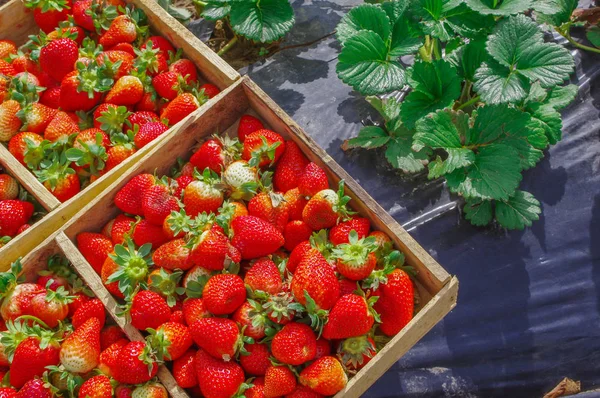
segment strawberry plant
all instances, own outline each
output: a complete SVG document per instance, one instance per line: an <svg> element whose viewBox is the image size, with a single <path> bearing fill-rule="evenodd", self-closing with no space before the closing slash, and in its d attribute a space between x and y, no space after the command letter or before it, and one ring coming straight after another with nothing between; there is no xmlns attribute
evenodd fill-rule
<svg viewBox="0 0 600 398"><path fill-rule="evenodd" d="M560 140L562 123L559 111L574 99L578 87L565 84L574 68L573 56L560 45L545 41L542 29L527 11L533 8L537 21L561 21L572 13L566 2L533 2L525 0L509 1L466 0L462 2L447 0L418 0L411 2L395 0L361 5L351 10L338 25L337 37L342 45L337 70L339 78L367 98L384 119L380 126L363 126L357 137L348 141L348 148L385 148L385 157L393 167L407 173L427 171L429 179L444 178L449 191L465 198L464 215L473 225L482 226L494 221L507 229L522 229L540 217L540 204L532 194L518 189L524 171L535 166L545 156L543 151ZM408 92L402 103L393 98L382 99L376 96L404 89ZM400 58L409 55L415 58L408 68Z"/></svg>

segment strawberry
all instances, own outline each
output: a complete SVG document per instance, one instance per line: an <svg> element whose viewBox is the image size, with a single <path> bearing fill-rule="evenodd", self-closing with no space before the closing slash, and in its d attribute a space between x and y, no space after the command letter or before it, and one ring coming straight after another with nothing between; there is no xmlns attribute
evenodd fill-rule
<svg viewBox="0 0 600 398"><path fill-rule="evenodd" d="M116 263L110 256L115 254L111 253L106 259L102 267L100 275L102 281L109 292L116 297L123 299L124 295L120 290L117 282L113 282L111 278L110 282L109 279L110 277L119 270L119 266Z"/></svg>
<svg viewBox="0 0 600 398"><path fill-rule="evenodd" d="M132 126L138 125L142 127L146 124L154 122L160 122L160 120L155 112L147 111L138 111L130 113L127 118L127 122Z"/></svg>
<svg viewBox="0 0 600 398"><path fill-rule="evenodd" d="M132 387L120 385L116 387L115 392L115 398L132 398Z"/></svg>
<svg viewBox="0 0 600 398"><path fill-rule="evenodd" d="M316 354L316 337L313 331L308 325L295 322L290 322L283 327L280 331L275 334L271 343L271 348L273 356L281 363L297 366L313 359Z"/></svg>
<svg viewBox="0 0 600 398"><path fill-rule="evenodd" d="M317 360L311 364L300 373L299 380L300 384L308 387L317 393L328 396L334 395L343 389L347 385L348 378L340 362L335 357L327 356Z"/></svg>
<svg viewBox="0 0 600 398"><path fill-rule="evenodd" d="M298 188L300 194L306 197L311 197L315 195L320 191L328 189L329 187L327 176L324 170L314 163L310 162L306 167L304 171L298 179Z"/></svg>
<svg viewBox="0 0 600 398"><path fill-rule="evenodd" d="M232 360L243 346L242 336L236 322L230 319L210 317L201 318L193 323L190 327L193 339L198 346L211 356L226 361Z"/></svg>
<svg viewBox="0 0 600 398"><path fill-rule="evenodd" d="M354 294L358 289L357 282L353 280L347 279L341 279L339 280L340 286L340 297L341 297L348 294Z"/></svg>
<svg viewBox="0 0 600 398"><path fill-rule="evenodd" d="M112 77L117 81L130 73L133 66L133 61L134 57L130 54L128 52L116 50L109 50L101 53L96 57L96 62L100 65L108 64L108 65L112 66L118 62L120 62L118 68ZM119 104L116 102L110 101L110 103Z"/></svg>
<svg viewBox="0 0 600 398"><path fill-rule="evenodd" d="M214 97L220 93L220 89L216 86L212 84L207 83L200 86L200 93L209 99Z"/></svg>
<svg viewBox="0 0 600 398"><path fill-rule="evenodd" d="M264 377L258 377L253 380L252 379L251 387L244 392L244 397L247 398L264 398Z"/></svg>
<svg viewBox="0 0 600 398"><path fill-rule="evenodd" d="M86 176L90 174L96 175L104 168L107 157L106 153L106 149L110 144L110 140L107 134L99 128L89 128L78 133L73 144L73 148L68 150L66 155L75 163L71 166L81 175Z"/></svg>
<svg viewBox="0 0 600 398"><path fill-rule="evenodd" d="M324 338L321 338L317 339L317 351L314 359L318 359L325 356L329 356L331 353L331 342L328 340Z"/></svg>
<svg viewBox="0 0 600 398"><path fill-rule="evenodd" d="M249 161L252 166L264 167L275 164L282 155L285 150L285 142L280 135L270 130L263 129L254 132L246 136L243 143L243 148L241 156L243 160Z"/></svg>
<svg viewBox="0 0 600 398"><path fill-rule="evenodd" d="M143 84L139 78L134 76L123 76L117 80L114 86L108 93L104 101L118 105L133 105L140 101L144 92Z"/></svg>
<svg viewBox="0 0 600 398"><path fill-rule="evenodd" d="M207 398L217 398L234 396L244 382L244 372L240 365L233 361L228 362L214 358L202 350L198 350L195 360L198 381L203 396Z"/></svg>
<svg viewBox="0 0 600 398"><path fill-rule="evenodd" d="M203 298L206 309L211 313L217 315L231 314L246 301L246 290L242 278L234 274L218 274L211 277L206 284L203 290Z"/></svg>
<svg viewBox="0 0 600 398"><path fill-rule="evenodd" d="M35 377L41 377L46 370L47 366L59 365L59 358L60 344L57 336L50 331L37 327L33 331L34 335L27 337L19 343L14 350L12 358L9 380L11 385L17 388L23 387L27 382Z"/></svg>
<svg viewBox="0 0 600 398"><path fill-rule="evenodd" d="M235 218L231 223L231 228L233 232L232 245L236 247L240 252L243 259L249 259L256 258L268 255L274 252L285 243L282 233L271 224L257 217L248 215Z"/></svg>
<svg viewBox="0 0 600 398"><path fill-rule="evenodd" d="M85 323L88 319L93 318L97 318L100 323L100 328L104 328L105 318L106 316L104 306L99 299L95 298L81 305L75 312L72 318L72 324L75 329L77 329Z"/></svg>
<svg viewBox="0 0 600 398"><path fill-rule="evenodd" d="M86 321L70 335L66 338L61 347L60 352L60 361L66 370L76 373L85 373L90 371L95 368L99 361L100 349L100 321L95 316Z"/></svg>
<svg viewBox="0 0 600 398"><path fill-rule="evenodd" d="M177 211L180 207L178 199L170 193L169 187L163 184L157 184L145 190L142 199L142 207L146 220L154 224L162 227L165 218L170 215L172 211Z"/></svg>
<svg viewBox="0 0 600 398"><path fill-rule="evenodd" d="M189 93L183 93L174 98L162 111L160 118L166 120L170 126L174 125L186 117L206 102L206 99L202 93L195 94Z"/></svg>
<svg viewBox="0 0 600 398"><path fill-rule="evenodd" d="M17 54L18 50L16 43L11 40L0 40L0 59L4 59L9 58L11 54Z"/></svg>
<svg viewBox="0 0 600 398"><path fill-rule="evenodd" d="M348 294L340 298L334 305L329 314L328 320L323 329L323 337L327 339L341 339L360 336L369 332L374 323L375 319L365 298L354 294Z"/></svg>
<svg viewBox="0 0 600 398"><path fill-rule="evenodd" d="M125 339L126 336L119 326L115 325L110 325L103 328L100 335L101 347L103 351L111 345L120 340Z"/></svg>
<svg viewBox="0 0 600 398"><path fill-rule="evenodd" d="M125 106L118 106L114 104L106 103L102 103L93 111L94 127L99 128L106 132L111 136L118 133L122 133L125 123L132 114Z"/></svg>
<svg viewBox="0 0 600 398"><path fill-rule="evenodd" d="M39 164L43 159L44 153L44 146L41 145L44 139L41 135L28 132L20 132L11 138L8 145L9 152L23 165L29 165L30 168L37 168Z"/></svg>
<svg viewBox="0 0 600 398"><path fill-rule="evenodd" d="M49 289L45 293L41 293L32 298L31 305L31 315L32 315L38 318L51 328L57 327L59 323L67 317L69 310L68 306L69 302L73 300L73 296L69 296L68 290L61 286L55 290Z"/></svg>
<svg viewBox="0 0 600 398"><path fill-rule="evenodd" d="M0 201L9 200L13 200L17 198L19 193L19 185L17 181L8 174L0 174Z"/></svg>
<svg viewBox="0 0 600 398"><path fill-rule="evenodd" d="M391 244L391 240L389 236L383 232L381 231L372 231L369 235L370 237L374 237L376 245L380 248L384 248L386 245ZM359 231L358 228L352 228L354 229L358 231Z"/></svg>
<svg viewBox="0 0 600 398"><path fill-rule="evenodd" d="M273 398L282 396L290 393L294 391L296 387L296 377L289 367L285 366L270 366L266 371L264 378L264 396L267 398Z"/></svg>
<svg viewBox="0 0 600 398"><path fill-rule="evenodd" d="M171 314L171 310L167 304L166 300L157 293L152 291L146 291L142 290L133 296L130 310L131 324L138 329L143 330L150 328L156 329L161 325L168 321Z"/></svg>
<svg viewBox="0 0 600 398"><path fill-rule="evenodd" d="M349 220L342 222L331 228L329 235L329 239L333 245L338 245L346 243L349 243L349 236L351 231L354 230L357 234L359 239L362 239L369 235L370 229L370 222L367 218L359 217L354 217Z"/></svg>
<svg viewBox="0 0 600 398"><path fill-rule="evenodd" d="M151 45L147 47L139 50L134 50L137 56L135 63L135 67L139 70L144 70L147 75L151 77L157 76L159 74L168 70L168 66L167 57L161 52L157 49L153 49Z"/></svg>
<svg viewBox="0 0 600 398"><path fill-rule="evenodd" d="M149 334L148 340L151 346L158 351L158 358L174 361L181 357L193 344L192 335L188 327L180 323L170 322L165 322L155 330L152 329L148 330Z"/></svg>
<svg viewBox="0 0 600 398"><path fill-rule="evenodd" d="M176 72L178 75L183 76L187 84L192 84L198 81L198 77L196 68L195 64L191 61L187 59L179 59L170 64L168 69L172 72Z"/></svg>
<svg viewBox="0 0 600 398"><path fill-rule="evenodd" d="M158 370L158 366L154 358L151 353L151 348L144 342L136 341L129 343L122 348L118 356L113 377L120 383L129 384L139 384L147 382L155 376Z"/></svg>
<svg viewBox="0 0 600 398"><path fill-rule="evenodd" d="M323 190L314 195L307 203L303 210L302 217L303 221L314 230L318 230L326 228L330 228L336 225L339 219L343 220L353 213L346 208L346 204L350 201L350 197L344 194L344 186L343 181L340 181L338 192L328 189Z"/></svg>
<svg viewBox="0 0 600 398"><path fill-rule="evenodd" d="M114 220L111 227L110 232L110 236L113 244L123 244L125 240L126 235L131 234L136 219L120 214Z"/></svg>
<svg viewBox="0 0 600 398"><path fill-rule="evenodd" d="M309 388L302 385L297 385L296 389L291 393L286 395L286 398L319 398L323 397L322 395L314 391Z"/></svg>
<svg viewBox="0 0 600 398"><path fill-rule="evenodd" d="M11 270L1 274L6 281L7 285L2 294L2 303L0 306L0 315L4 321L12 321L22 315L27 315L31 313L31 300L38 294L45 291L43 287L35 283L23 283L17 284L17 277L21 274L22 267L19 260L11 265ZM4 217L0 217L0 220L4 220Z"/></svg>
<svg viewBox="0 0 600 398"><path fill-rule="evenodd" d="M30 132L39 134L43 133L46 128L55 115L57 110L46 106L40 103L33 103L20 110L16 115L21 118L23 125L22 129Z"/></svg>
<svg viewBox="0 0 600 398"><path fill-rule="evenodd" d="M99 273L108 255L113 249L113 242L104 235L90 232L81 232L77 237L77 247L83 256L96 272Z"/></svg>
<svg viewBox="0 0 600 398"><path fill-rule="evenodd" d="M183 312L185 321L188 326L190 326L199 319L211 316L204 305L204 301L200 298L187 298L183 303Z"/></svg>
<svg viewBox="0 0 600 398"><path fill-rule="evenodd" d="M132 394L132 398L168 398L168 394L165 388L162 384L158 383L151 383L135 387Z"/></svg>
<svg viewBox="0 0 600 398"><path fill-rule="evenodd" d="M38 77L38 80L44 73L38 63L31 59L31 54L27 54L22 52L23 51L18 51L11 55L10 56L11 64L15 71L15 73L28 72ZM45 84L43 86L48 88Z"/></svg>
<svg viewBox="0 0 600 398"><path fill-rule="evenodd" d="M11 138L17 134L22 126L22 122L17 115L21 108L18 102L14 100L9 100L0 104L0 142L8 142Z"/></svg>
<svg viewBox="0 0 600 398"><path fill-rule="evenodd" d="M306 294L314 301L318 309L329 310L339 298L340 290L339 283L336 277L333 269L322 255L318 252L308 252L298 265L293 275L291 286L291 290L296 300L301 304L307 306ZM316 285L314 281L320 281Z"/></svg>
<svg viewBox="0 0 600 398"><path fill-rule="evenodd" d="M115 371L118 360L119 355L123 347L128 344L129 340L123 338L116 341L103 350L100 355L99 358L98 368L101 373L109 377L112 377Z"/></svg>
<svg viewBox="0 0 600 398"><path fill-rule="evenodd" d="M58 162L51 164L49 167L35 172L38 179L60 202L64 202L76 195L81 191L81 187L79 178L73 169L69 168L68 165L62 165Z"/></svg>
<svg viewBox="0 0 600 398"><path fill-rule="evenodd" d="M190 249L186 247L186 243L184 239L176 239L160 245L153 255L153 260L156 266L162 267L169 270L173 270L177 269L186 270L192 267L193 263L189 261Z"/></svg>
<svg viewBox="0 0 600 398"><path fill-rule="evenodd" d="M139 150L164 133L168 130L167 126L161 122L149 122L140 127L140 128L134 139L134 143Z"/></svg>
<svg viewBox="0 0 600 398"><path fill-rule="evenodd" d="M0 398L16 398L17 396L17 391L11 387L0 387ZM0 375L1 377L1 373Z"/></svg>
<svg viewBox="0 0 600 398"><path fill-rule="evenodd" d="M46 383L40 379L32 379L27 381L15 396L15 398L53 398L54 394L52 393L50 388L46 386Z"/></svg>
<svg viewBox="0 0 600 398"><path fill-rule="evenodd" d="M352 230L349 235L349 243L344 243L339 245L333 250L332 254L337 260L337 271L346 278L353 280L361 280L369 276L375 268L377 262L377 258L375 254L376 247L374 238L365 238L359 239L356 231Z"/></svg>
<svg viewBox="0 0 600 398"><path fill-rule="evenodd" d="M297 187L300 177L304 172L309 162L296 143L290 140L286 142L285 149L278 163L277 163L273 177L273 183L276 190L286 192Z"/></svg>
<svg viewBox="0 0 600 398"><path fill-rule="evenodd" d="M253 300L249 299L239 307L232 316L232 319L243 327L243 335L255 339L260 339L266 336L265 330L268 325L268 319L260 304Z"/></svg>
<svg viewBox="0 0 600 398"><path fill-rule="evenodd" d="M50 41L55 40L62 38L69 38L75 41L79 47L81 46L85 37L85 32L81 27L77 26L65 26L64 23L60 23L58 27L48 34L46 38Z"/></svg>
<svg viewBox="0 0 600 398"><path fill-rule="evenodd" d="M106 376L102 375L97 375L99 376L94 376L84 382L80 387L78 397L81 398L113 398L113 389L111 384L111 380Z"/></svg>
<svg viewBox="0 0 600 398"><path fill-rule="evenodd" d="M136 215L144 215L142 204L145 191L154 185L156 181L154 176L150 174L141 174L134 177L123 186L118 192L114 200L116 206L125 213Z"/></svg>
<svg viewBox="0 0 600 398"><path fill-rule="evenodd" d="M238 137L241 142L244 142L246 136L258 130L264 129L264 126L260 120L253 116L249 115L243 115L240 119L237 132Z"/></svg>
<svg viewBox="0 0 600 398"><path fill-rule="evenodd" d="M80 111L88 112L93 108L100 103L103 93L110 89L110 85L106 84L107 79L103 78L104 72L93 63L87 66L81 63L77 63L77 70L69 73L62 79L60 87L60 106L62 110L71 112ZM111 84L113 80L108 80Z"/></svg>
<svg viewBox="0 0 600 398"><path fill-rule="evenodd" d="M79 56L79 51L77 43L73 40L69 38L62 38L53 40L40 49L39 62L42 70L49 74L55 81L62 81L64 77L74 69L74 66Z"/></svg>
<svg viewBox="0 0 600 398"><path fill-rule="evenodd" d="M254 196L248 203L248 211L249 215L257 217L269 222L279 230L282 232L289 218L289 212L287 208L287 203L283 200L283 196L279 193L264 191Z"/></svg>
<svg viewBox="0 0 600 398"><path fill-rule="evenodd" d="M216 173L206 168L202 174L195 172L194 175L195 180L186 186L184 193L183 202L186 214L192 218L202 213L213 213L220 207L224 199L223 193L217 187L219 179Z"/></svg>
<svg viewBox="0 0 600 398"><path fill-rule="evenodd" d="M219 229L212 228L191 240L192 249L190 253L189 261L195 265L200 265L204 268L217 271L222 270L230 262L240 262L239 252L230 244L226 236Z"/></svg>
<svg viewBox="0 0 600 398"><path fill-rule="evenodd" d="M308 240L312 234L312 229L303 221L299 220L295 220L287 223L283 231L283 235L285 240L284 246L286 250L291 251L299 244L304 241Z"/></svg>
<svg viewBox="0 0 600 398"><path fill-rule="evenodd" d="M396 269L386 276L387 281L381 284L376 292L380 297L372 308L380 314L381 322L379 327L382 333L388 336L394 336L405 326L409 323L413 316L414 312L414 286L408 274L404 271L400 269Z"/></svg>
<svg viewBox="0 0 600 398"><path fill-rule="evenodd" d="M99 38L99 44L106 48L125 42L126 43L133 43L137 37L137 28L135 22L127 15L118 15L111 23L107 31Z"/></svg>
<svg viewBox="0 0 600 398"><path fill-rule="evenodd" d="M153 89L150 90L146 88L141 100L135 105L135 111L146 111L155 113L164 107L165 104L163 100L157 97L157 96Z"/></svg>
<svg viewBox="0 0 600 398"><path fill-rule="evenodd" d="M22 225L27 223L33 214L34 208L31 203L19 200L2 200L0 203L0 236L7 236L12 237L16 236L17 232Z"/></svg>
<svg viewBox="0 0 600 398"><path fill-rule="evenodd" d="M44 132L44 138L49 141L54 142L59 141L66 141L70 135L75 134L80 132L79 126L72 120L66 112L58 111L51 120L47 126Z"/></svg>
<svg viewBox="0 0 600 398"><path fill-rule="evenodd" d="M271 366L270 353L269 349L266 344L255 343L251 344L246 344L244 347L247 353L246 355L241 355L238 360L246 373L253 376L264 376L267 370Z"/></svg>
<svg viewBox="0 0 600 398"><path fill-rule="evenodd" d="M156 49L162 53L168 56L170 52L175 52L175 49L167 39L161 36L150 36L140 48L145 49L148 47Z"/></svg>
<svg viewBox="0 0 600 398"><path fill-rule="evenodd" d="M224 181L231 190L231 198L235 200L243 199L250 200L255 194L258 187L258 176L256 168L250 166L245 160L234 161L234 162L227 166L222 175Z"/></svg>
<svg viewBox="0 0 600 398"><path fill-rule="evenodd" d="M192 156L189 162L200 170L204 170L208 168L220 175L226 165L239 156L240 143L236 140L232 140L226 136L224 137L220 137L212 138L204 142L196 152Z"/></svg>
<svg viewBox="0 0 600 398"><path fill-rule="evenodd" d="M17 73L12 65L8 62L2 59L0 59L0 74L11 77L15 75Z"/></svg>
<svg viewBox="0 0 600 398"><path fill-rule="evenodd" d="M73 4L72 14L74 22L79 26L89 31L95 31L94 21L91 15L88 15L88 10L92 10L94 0L80 0Z"/></svg>
<svg viewBox="0 0 600 398"><path fill-rule="evenodd" d="M282 284L281 275L275 263L271 260L267 258L263 258L256 261L244 277L244 283L253 290L262 291L269 294L276 294L282 290Z"/></svg>
<svg viewBox="0 0 600 398"><path fill-rule="evenodd" d="M364 335L356 337L348 338L342 341L338 348L338 355L346 368L352 371L358 371L368 363L377 353L376 345L373 339L369 336Z"/></svg>
<svg viewBox="0 0 600 398"><path fill-rule="evenodd" d="M159 74L155 76L152 80L152 85L154 89L159 96L168 100L174 100L178 95L183 83L185 82L177 72L173 71L168 71Z"/></svg>
<svg viewBox="0 0 600 398"><path fill-rule="evenodd" d="M284 199L287 204L289 216L289 221L302 220L302 213L308 201L305 197L301 195L298 188L293 189L289 190L284 194Z"/></svg>
<svg viewBox="0 0 600 398"><path fill-rule="evenodd" d="M187 215L183 209L182 210L171 212L165 219L163 223L163 233L170 239L180 239L185 237L186 233L190 233L194 223L192 222L191 218ZM182 188L183 190L186 186L182 187L180 183L181 179L177 179L178 185L177 189ZM180 194L175 196L180 197L181 192ZM187 184L191 183L191 179Z"/></svg>
<svg viewBox="0 0 600 398"><path fill-rule="evenodd" d="M181 356L173 361L173 367L172 372L175 379L178 385L183 388L189 388L197 386L198 384L197 376L195 368L195 362L196 350L190 349Z"/></svg>

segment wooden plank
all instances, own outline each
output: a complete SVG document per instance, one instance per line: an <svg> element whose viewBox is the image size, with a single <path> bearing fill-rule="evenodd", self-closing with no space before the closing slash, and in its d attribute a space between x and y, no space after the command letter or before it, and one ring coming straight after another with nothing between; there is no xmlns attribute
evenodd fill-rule
<svg viewBox="0 0 600 398"><path fill-rule="evenodd" d="M449 281L426 305L413 319L410 323L388 342L376 356L350 380L346 387L334 396L338 398L358 398L402 356L413 346L451 310L455 307L458 293L458 281L456 277L452 277Z"/></svg>
<svg viewBox="0 0 600 398"><path fill-rule="evenodd" d="M9 39L20 45L24 44L28 39L28 35L38 32L39 30L33 18L33 12L25 7L21 0L12 0L0 7L0 39Z"/></svg>

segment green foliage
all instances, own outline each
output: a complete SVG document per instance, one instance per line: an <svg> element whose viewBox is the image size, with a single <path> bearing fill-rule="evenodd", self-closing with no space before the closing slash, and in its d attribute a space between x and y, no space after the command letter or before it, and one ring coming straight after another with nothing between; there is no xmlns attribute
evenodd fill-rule
<svg viewBox="0 0 600 398"><path fill-rule="evenodd" d="M465 198L464 217L474 225L483 226L494 221L507 229L523 229L539 218L540 204L530 193L519 190L523 171L533 167L543 158L545 149L562 139L562 121L559 111L570 103L578 92L575 85L563 85L575 68L573 58L567 50L556 43L546 42L540 26L525 14L532 8L547 21L559 22L569 18L574 6L571 0L544 0L537 2L529 0L395 0L374 4L365 4L352 9L338 25L337 36L342 46L337 71L342 80L364 95L383 118L382 125L362 127L357 137L348 141L348 148L380 149L393 167L408 173L427 171L429 179L444 177L449 191ZM393 98L381 99L375 96L408 87L409 91L402 103ZM400 62L399 56L414 54L414 63L408 69Z"/></svg>

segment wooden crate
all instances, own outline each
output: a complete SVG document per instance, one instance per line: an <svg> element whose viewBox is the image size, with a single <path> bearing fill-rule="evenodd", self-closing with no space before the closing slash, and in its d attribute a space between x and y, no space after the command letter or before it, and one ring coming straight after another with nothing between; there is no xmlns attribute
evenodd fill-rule
<svg viewBox="0 0 600 398"><path fill-rule="evenodd" d="M34 249L42 241L59 228L87 203L97 196L113 182L121 176L125 170L135 164L156 145L161 141L161 137L142 149L62 205L50 194L42 184L30 182L37 187L32 193L45 198L39 202L52 204L47 210L55 209L26 233L20 235L0 250L0 255L10 262ZM170 40L175 47L183 50L186 57L193 61L199 69L200 77L224 89L240 78L239 74L202 42L158 5L155 0L125 0L146 12L152 30ZM40 32L34 21L32 11L26 8L20 0L12 0L0 8L0 39L10 39L22 46L27 40L29 35ZM10 172L20 180L36 179L27 168L19 164L13 156L0 144L0 159L11 164L14 170ZM196 111L170 129L172 131L184 127L195 118Z"/></svg>
<svg viewBox="0 0 600 398"><path fill-rule="evenodd" d="M78 233L88 231L99 231L106 222L120 213L114 204L114 195L133 177L141 173L155 173L160 176L169 172L179 157L187 159L192 155L192 147L209 135L215 132L235 132L240 117L246 113L254 114L263 120L269 128L296 142L310 160L321 166L327 173L331 184L336 186L340 179L345 180L346 193L352 197L351 207L362 215L370 219L374 228L385 232L391 237L395 244L406 256L406 262L418 271L417 282L420 298L418 311L413 320L372 360L355 376L338 396L358 397L456 305L458 282L456 277L451 276L321 148L253 82L246 77L224 91L222 99L201 110L197 118L187 128L174 130L166 137L162 144L146 154L142 160L128 170L100 196L84 207L63 229L66 236L73 243Z"/></svg>
<svg viewBox="0 0 600 398"><path fill-rule="evenodd" d="M116 315L119 310L118 304L109 292L105 288L100 278L86 261L71 241L67 238L65 234L59 231L48 238L44 241L36 248L28 253L22 260L24 274L26 282L34 282L37 278L38 272L45 269L47 264L47 259L54 254L63 254L70 262L73 268L79 275L84 282L104 305L107 313L124 332L131 341L143 341L144 338L140 332L129 324L123 318ZM166 367L160 365L157 376L161 382L173 397L181 396L183 391L177 384L174 378Z"/></svg>

